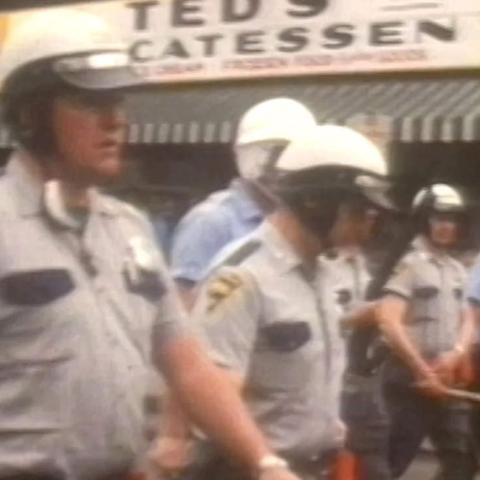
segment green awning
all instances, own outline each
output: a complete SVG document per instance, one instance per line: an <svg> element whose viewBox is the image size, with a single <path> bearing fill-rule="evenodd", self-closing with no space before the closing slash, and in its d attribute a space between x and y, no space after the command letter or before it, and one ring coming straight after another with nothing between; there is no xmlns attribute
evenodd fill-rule
<svg viewBox="0 0 480 480"><path fill-rule="evenodd" d="M251 106L264 99L279 96L287 96L300 100L313 110L319 123L348 124L351 118L360 114L368 116L384 116L392 122L393 139L402 142L471 142L480 140L480 78L370 79L356 80L350 77L334 80L321 80L308 78L268 81L198 84L186 86L155 86L132 96L129 103L129 142L146 144L159 143L230 143L234 137L239 117Z"/></svg>

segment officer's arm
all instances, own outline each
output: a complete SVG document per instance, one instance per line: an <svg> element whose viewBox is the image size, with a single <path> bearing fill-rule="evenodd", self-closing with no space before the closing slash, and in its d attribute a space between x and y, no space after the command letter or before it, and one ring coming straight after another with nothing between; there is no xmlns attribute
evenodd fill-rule
<svg viewBox="0 0 480 480"><path fill-rule="evenodd" d="M377 302L366 302L354 308L349 312L343 316L341 320L345 327L359 327L368 325L376 322Z"/></svg>
<svg viewBox="0 0 480 480"><path fill-rule="evenodd" d="M234 386L223 370L215 366L199 341L186 335L177 336L167 342L163 341L162 348L156 348L156 361L162 368L179 403L191 420L228 452L239 460L253 469L258 469L259 461L271 452L262 434L252 420L240 396L238 386ZM240 326L236 321L235 311L239 315L245 314L246 295L245 284L236 282L236 277L219 278L219 282L211 284L211 288L205 289L196 306L198 310L195 315L194 322L206 322L213 328L225 320L225 327L230 324ZM227 335L226 341L243 342L250 336L250 328L244 329L243 339L239 331L234 328L238 335L231 337ZM268 477L277 480L291 480L296 478L286 470L273 473ZM245 327L248 319L243 318Z"/></svg>
<svg viewBox="0 0 480 480"><path fill-rule="evenodd" d="M476 333L480 326L480 263L477 263L473 269L470 277L467 283L467 292L466 297L467 301L466 316L467 325L463 328L467 331L459 338L459 346L466 346L462 343L462 337L465 336L465 342L468 342L468 326L472 329L471 335L472 344Z"/></svg>
<svg viewBox="0 0 480 480"><path fill-rule="evenodd" d="M153 467L166 477L180 473L188 467L194 459L192 458L193 448L193 442L191 434L190 422L172 391L169 389L164 398L162 417L159 427L159 435L150 448L149 457Z"/></svg>
<svg viewBox="0 0 480 480"><path fill-rule="evenodd" d="M428 363L424 360L411 340L405 327L404 322L408 307L408 301L400 296L389 294L384 297L377 305L377 321L382 332L393 350L410 368L419 382L432 382L435 376Z"/></svg>
<svg viewBox="0 0 480 480"><path fill-rule="evenodd" d="M187 469L195 460L193 455L195 442L197 441L192 435L192 424L190 419L185 412L177 398L170 389L165 396L163 414L160 424L159 435L153 443L149 453L149 458L153 466L162 474L167 476L171 474L175 475ZM238 392L240 393L243 388L243 379L238 375L225 371L227 381L231 383Z"/></svg>
<svg viewBox="0 0 480 480"><path fill-rule="evenodd" d="M454 346L451 350L440 355L433 364L435 371L444 382L448 384L468 384L473 380L472 376L473 374L470 354L475 336L475 314L472 307L468 306L463 309L460 330Z"/></svg>
<svg viewBox="0 0 480 480"><path fill-rule="evenodd" d="M480 321L480 308L474 304L470 303L462 310L462 319L461 328L454 350L461 355L468 354L470 351L475 339L477 322Z"/></svg>
<svg viewBox="0 0 480 480"><path fill-rule="evenodd" d="M170 385L181 405L196 424L197 424L228 452L253 470L257 469L261 459L272 453L263 436L254 423L246 409L237 390L226 378L223 372L218 369L210 360L198 342L192 338L187 336L173 340L164 347L160 359ZM291 479L296 478L286 473L278 474L279 479Z"/></svg>

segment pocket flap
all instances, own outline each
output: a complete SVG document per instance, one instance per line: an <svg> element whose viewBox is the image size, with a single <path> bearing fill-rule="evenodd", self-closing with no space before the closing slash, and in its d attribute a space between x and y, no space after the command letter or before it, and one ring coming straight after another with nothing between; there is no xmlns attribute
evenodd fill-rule
<svg viewBox="0 0 480 480"><path fill-rule="evenodd" d="M299 348L305 344L311 337L311 332L310 327L307 322L283 322L267 326L262 328L261 331L267 340L271 348L277 351L290 352Z"/></svg>
<svg viewBox="0 0 480 480"><path fill-rule="evenodd" d="M414 289L413 294L414 297L422 299L426 299L431 298L438 295L439 291L438 287L432 286L421 286L423 287L418 287Z"/></svg>
<svg viewBox="0 0 480 480"><path fill-rule="evenodd" d="M71 276L67 269L49 269L35 270L12 273L0 279L0 289L3 300L11 304L24 305L40 305L48 303L68 294L74 289L74 284Z"/></svg>

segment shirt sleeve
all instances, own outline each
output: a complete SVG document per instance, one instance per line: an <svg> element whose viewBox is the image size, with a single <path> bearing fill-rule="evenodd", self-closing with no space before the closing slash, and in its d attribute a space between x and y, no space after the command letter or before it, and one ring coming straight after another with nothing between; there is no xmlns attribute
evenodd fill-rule
<svg viewBox="0 0 480 480"><path fill-rule="evenodd" d="M476 305L480 307L480 263L477 263L473 269L468 280L467 284L466 295L467 301Z"/></svg>
<svg viewBox="0 0 480 480"><path fill-rule="evenodd" d="M158 312L153 329L153 339L155 349L161 348L166 343L174 339L187 333L188 328L187 315L176 289L174 283L171 278L162 259L161 258L160 271L161 279L163 286L163 292L158 305Z"/></svg>
<svg viewBox="0 0 480 480"><path fill-rule="evenodd" d="M407 300L411 299L414 285L414 275L412 265L412 259L409 255L400 260L394 269L389 279L383 289L384 294L391 294L399 296Z"/></svg>
<svg viewBox="0 0 480 480"><path fill-rule="evenodd" d="M194 210L186 215L180 222L174 234L170 260L172 276L176 279L187 280L196 283L203 279L210 262L219 251L228 243L230 239L228 218L220 208L205 210Z"/></svg>
<svg viewBox="0 0 480 480"><path fill-rule="evenodd" d="M260 311L259 293L254 278L247 272L238 268L223 268L213 275L205 284L201 291L193 313L193 319L200 337L205 343L214 361L221 366L232 370L246 377L249 366L251 355L256 341Z"/></svg>

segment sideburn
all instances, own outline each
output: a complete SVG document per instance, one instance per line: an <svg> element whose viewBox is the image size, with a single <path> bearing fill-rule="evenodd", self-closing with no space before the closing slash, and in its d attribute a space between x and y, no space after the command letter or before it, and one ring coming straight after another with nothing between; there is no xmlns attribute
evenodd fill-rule
<svg viewBox="0 0 480 480"><path fill-rule="evenodd" d="M55 144L51 121L53 105L53 95L46 93L40 93L31 96L23 101L19 106L16 121L16 131L19 142L27 148L31 153L40 158L45 158L51 156L55 150Z"/></svg>

